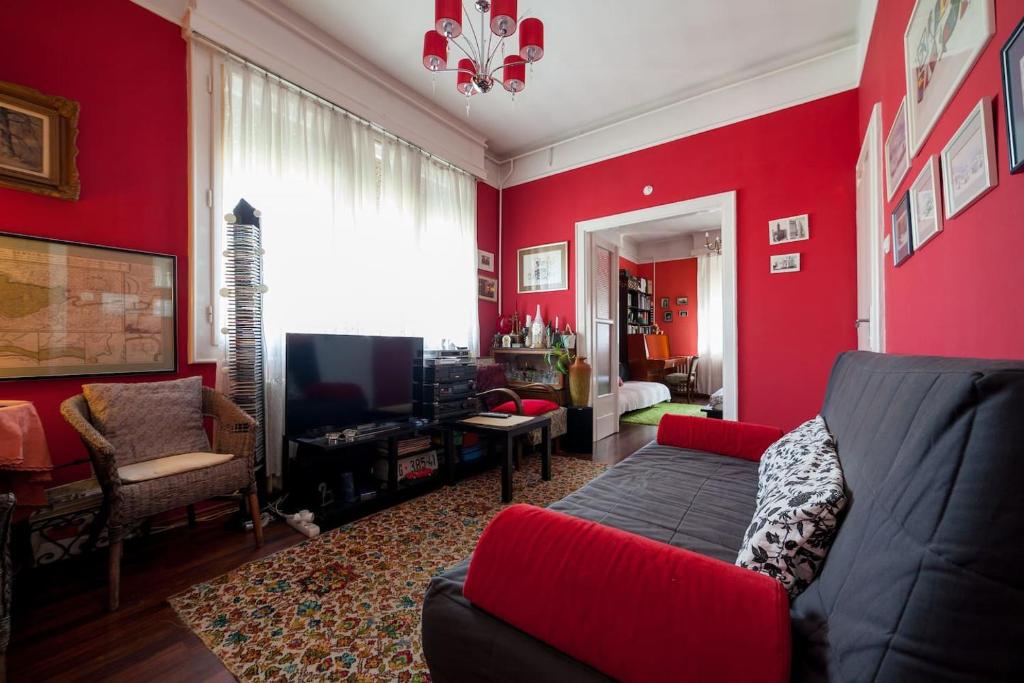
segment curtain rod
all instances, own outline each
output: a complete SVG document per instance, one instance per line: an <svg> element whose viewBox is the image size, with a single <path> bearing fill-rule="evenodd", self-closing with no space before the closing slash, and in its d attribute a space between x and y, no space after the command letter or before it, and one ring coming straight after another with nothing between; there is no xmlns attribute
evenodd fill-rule
<svg viewBox="0 0 1024 683"><path fill-rule="evenodd" d="M256 70L268 78L276 80L281 84L298 92L367 127L385 137L405 145L419 152L432 161L457 172L475 179L475 175L457 166L451 162L428 151L422 147L390 132L379 125L291 81L244 57L233 52L199 33L191 32L190 38L247 67Z"/></svg>

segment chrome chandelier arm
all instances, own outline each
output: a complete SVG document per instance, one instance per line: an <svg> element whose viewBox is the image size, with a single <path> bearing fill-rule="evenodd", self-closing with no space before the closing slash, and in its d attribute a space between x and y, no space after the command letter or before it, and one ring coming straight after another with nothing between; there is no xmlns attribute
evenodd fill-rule
<svg viewBox="0 0 1024 683"><path fill-rule="evenodd" d="M496 67L487 75L493 77L496 72L506 67L521 65L526 65L530 63L526 60L522 60L507 64L503 64Z"/></svg>
<svg viewBox="0 0 1024 683"><path fill-rule="evenodd" d="M471 15L465 7L465 0L463 0L463 15L466 20L465 22L469 27L473 35L474 41L469 41L467 37L467 42L477 52L477 56L474 60L478 65L482 65L481 61L483 56L480 48L481 42L471 19ZM482 17L483 15L481 12L481 22L483 21Z"/></svg>
<svg viewBox="0 0 1024 683"><path fill-rule="evenodd" d="M454 45L465 54L467 58L475 64L480 64L478 56L476 58L471 54L455 39L449 38L449 42Z"/></svg>
<svg viewBox="0 0 1024 683"><path fill-rule="evenodd" d="M490 52L487 59L486 66L489 66L492 60L500 45L502 45L504 40L506 40L508 36L503 36L498 39L498 41L494 44L494 48ZM490 40L489 43L490 46Z"/></svg>

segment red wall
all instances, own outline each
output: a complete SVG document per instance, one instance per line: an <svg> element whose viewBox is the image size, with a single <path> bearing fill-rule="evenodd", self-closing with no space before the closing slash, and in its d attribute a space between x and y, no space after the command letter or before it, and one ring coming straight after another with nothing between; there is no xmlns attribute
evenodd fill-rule
<svg viewBox="0 0 1024 683"><path fill-rule="evenodd" d="M688 258L654 263L655 321L669 338L670 352L675 355L696 355L698 326L697 309L697 258ZM685 296L689 298L688 306L679 306L675 302L677 296ZM667 309L673 312L673 322L664 323L663 314ZM663 297L669 297L669 307L665 309L660 305ZM683 318L679 317L679 310L686 310L689 314Z"/></svg>
<svg viewBox="0 0 1024 683"><path fill-rule="evenodd" d="M497 261L498 243L498 190L482 181L477 181L477 248L493 253ZM478 307L481 355L489 355L493 337L497 330L498 303L478 299ZM478 274L498 278L498 273L478 270ZM496 264L496 271L500 269L500 264Z"/></svg>
<svg viewBox="0 0 1024 683"><path fill-rule="evenodd" d="M829 370L837 353L855 347L855 196L852 178L859 148L857 133L858 99L854 90L517 186L505 190L503 281L506 313L518 302L519 311L532 311L541 302L546 319L554 314L574 318L575 279L571 275L569 291L514 296L516 249L539 244L573 239L575 222L727 191L737 190L738 252L739 417L789 428L814 415L822 403ZM770 248L766 226L770 219L809 212L813 237L805 242ZM803 270L798 274L770 275L769 254L801 251ZM647 184L655 185L655 194L645 198L640 190ZM570 264L576 246L570 243Z"/></svg>
<svg viewBox="0 0 1024 683"><path fill-rule="evenodd" d="M80 201L72 202L0 188L0 230L11 232L172 254L178 256L178 374L135 376L130 380L157 380L200 373L207 384L214 384L214 366L187 364L188 295L188 210L186 48L178 27L125 0L86 3L69 0L38 0L6 4L4 11L5 26L23 28L6 32L0 44L1 78L78 101L81 105L77 162L82 185ZM33 400L41 415L55 464L61 465L88 457L75 434L59 415L59 402L80 391L82 382L125 380L77 378L0 382L0 397ZM89 475L87 465L60 468L54 478L59 483Z"/></svg>
<svg viewBox="0 0 1024 683"><path fill-rule="evenodd" d="M887 350L891 352L986 357L1024 358L1024 300L1021 296L1021 256L1024 250L1024 174L1010 175L999 52L1024 13L1024 0L999 0L995 3L997 26L996 33L926 141L885 214L885 232L889 233L889 213L932 154L938 154L982 96L994 97L998 186L959 216L945 222L944 231L896 269L889 254L886 261L886 316ZM865 134L874 102L882 103L883 139L888 133L905 92L903 38L915 0L887 0L879 4L863 72L859 96L859 138Z"/></svg>

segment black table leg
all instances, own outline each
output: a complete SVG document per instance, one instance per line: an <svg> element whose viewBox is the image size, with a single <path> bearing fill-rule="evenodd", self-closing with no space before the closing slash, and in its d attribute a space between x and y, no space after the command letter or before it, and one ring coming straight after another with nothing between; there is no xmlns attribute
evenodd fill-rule
<svg viewBox="0 0 1024 683"><path fill-rule="evenodd" d="M514 439L510 434L506 434L502 456L502 470L501 474L502 480L502 502L507 503L512 502L512 485L513 465Z"/></svg>
<svg viewBox="0 0 1024 683"><path fill-rule="evenodd" d="M542 444L543 448L542 453L542 479L546 481L551 480L552 476L551 471L551 461L552 445L550 435L550 426L549 424L542 427Z"/></svg>
<svg viewBox="0 0 1024 683"><path fill-rule="evenodd" d="M398 441L396 437L389 437L387 441L388 457L388 491L392 493L397 492L399 483L398 474Z"/></svg>
<svg viewBox="0 0 1024 683"><path fill-rule="evenodd" d="M446 464L446 474L447 482L450 486L455 483L456 463L455 458L454 435L454 430L450 428L444 428L443 434L444 454Z"/></svg>

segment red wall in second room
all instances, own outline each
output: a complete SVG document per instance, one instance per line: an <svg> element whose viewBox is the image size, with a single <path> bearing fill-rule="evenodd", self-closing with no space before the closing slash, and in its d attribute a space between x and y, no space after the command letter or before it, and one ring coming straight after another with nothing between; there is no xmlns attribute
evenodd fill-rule
<svg viewBox="0 0 1024 683"><path fill-rule="evenodd" d="M886 340L887 352L976 357L1024 358L1024 299L1020 296L1022 281L1021 255L1024 251L1024 173L1009 174L1006 116L1001 83L1000 50L1024 15L1024 0L998 0L995 4L996 31L955 96L951 99L884 213L884 233L890 233L890 213L931 156L939 153L982 97L993 97L996 163L999 184L962 213L944 222L943 231L897 268L893 266L891 253L885 258ZM904 36L915 0L887 0L879 2L861 82L859 135L864 136L874 104L880 102L883 138L887 136L907 87L904 78Z"/></svg>
<svg viewBox="0 0 1024 683"><path fill-rule="evenodd" d="M575 222L732 190L737 192L738 250L739 418L789 428L813 416L820 409L830 368L838 353L855 347L855 190L852 178L859 149L857 133L858 103L856 91L850 91L506 189L504 199L504 313L510 313L513 306L532 313L539 302L546 317L574 318L575 274L571 274L569 291L515 296L516 249L569 239L571 264L575 258L574 229ZM812 239L772 248L768 243L768 220L809 213ZM801 273L772 275L769 271L769 254L801 252ZM645 198L641 189L650 183L655 193Z"/></svg>
<svg viewBox="0 0 1024 683"><path fill-rule="evenodd" d="M689 258L654 263L655 321L669 339L670 350L673 355L696 355L698 326L697 309L697 258ZM687 296L689 301L686 306L676 305L676 297ZM664 322L664 313L667 309L673 313L673 320L669 323ZM661 299L665 297L669 299L668 309L661 307ZM686 317L679 317L680 310L688 312Z"/></svg>

